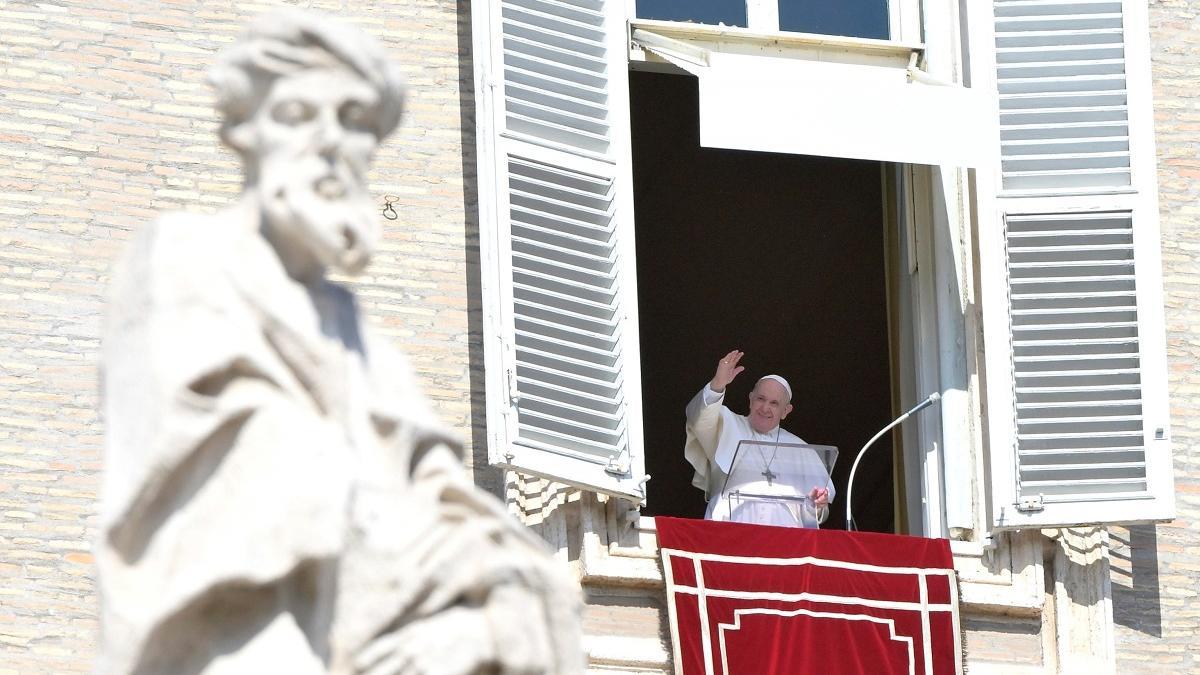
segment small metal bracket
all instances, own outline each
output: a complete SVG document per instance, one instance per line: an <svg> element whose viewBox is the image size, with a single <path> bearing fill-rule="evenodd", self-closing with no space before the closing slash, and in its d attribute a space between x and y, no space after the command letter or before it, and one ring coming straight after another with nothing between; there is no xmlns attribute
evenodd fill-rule
<svg viewBox="0 0 1200 675"><path fill-rule="evenodd" d="M621 525L624 527L631 527L635 526L637 521L640 517L640 510L643 503L633 503L623 499L618 502L621 506L627 506L620 515Z"/></svg>
<svg viewBox="0 0 1200 675"><path fill-rule="evenodd" d="M639 28L634 28L631 32L631 41L646 50L650 51L682 68L677 60L693 66L706 67L710 65L710 51L687 42L667 37Z"/></svg>
<svg viewBox="0 0 1200 675"><path fill-rule="evenodd" d="M1000 539L1008 536L1008 531L999 531L985 537L982 542L982 551L981 562L989 569L994 569L998 561L997 557L1000 551Z"/></svg>
<svg viewBox="0 0 1200 675"><path fill-rule="evenodd" d="M604 470L608 474L616 476L627 476L630 472L629 462L625 452L623 452L610 458Z"/></svg>
<svg viewBox="0 0 1200 675"><path fill-rule="evenodd" d="M1021 497L1016 505L1017 510L1022 513L1031 512L1039 512L1044 510L1043 498L1041 494L1034 496Z"/></svg>
<svg viewBox="0 0 1200 675"><path fill-rule="evenodd" d="M505 370L508 392L508 402L511 407L516 407L520 399L520 394L517 381L514 370L510 368Z"/></svg>

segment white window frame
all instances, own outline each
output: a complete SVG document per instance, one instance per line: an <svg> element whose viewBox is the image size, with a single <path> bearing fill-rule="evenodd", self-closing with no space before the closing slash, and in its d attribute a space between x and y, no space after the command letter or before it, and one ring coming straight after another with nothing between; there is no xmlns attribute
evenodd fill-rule
<svg viewBox="0 0 1200 675"><path fill-rule="evenodd" d="M547 477L590 490L605 492L638 501L645 493L641 447L641 400L632 400L628 412L630 434L638 448L630 458L633 483L626 479L620 487L581 475L574 463L542 453L537 457L520 457L521 448L515 445L515 399L512 395L513 343L502 338L511 325L512 290L501 279L508 272L505 261L510 252L494 225L506 219L505 175L497 168L511 145L520 141L504 132L503 112L495 100L502 84L488 68L496 53L495 37L487 34L499 5L495 0L474 3L474 36L477 59L476 90L480 109L477 127L480 167L481 263L484 295L485 355L489 457L494 464ZM933 269L956 269L952 252L929 229L948 225L933 215L932 195L914 213L913 240L923 242L913 253L914 261L923 259L914 286L915 299L923 308L913 328L917 333L919 399L946 380L939 372L938 336L947 332L939 323L948 313L936 307L947 300L934 291ZM934 417L917 421L923 470L919 477L924 507L920 520L911 521L926 536L946 536L946 521L943 515L942 446L959 441L945 439L943 425ZM886 41L788 33L762 36L806 49L861 50L866 54L894 60L901 74L913 65L912 55L921 56L921 47ZM554 144L523 144L520 155L560 164L585 173L598 157L565 158ZM891 21L902 23L901 36L920 36L916 0L894 0L893 5L904 10L891 13ZM628 168L630 157L627 126L614 126L615 163ZM617 109L628 110L628 85L612 88L610 102ZM633 298L624 304L628 308L627 331L636 336L637 317ZM632 253L632 238L625 238L626 254ZM957 223L960 213L947 213L947 220ZM625 257L625 268L633 270L632 255ZM634 284L626 284L627 294L633 295ZM962 179L957 170L952 181L947 186ZM905 208L915 207L905 197ZM632 13L632 0L626 5ZM953 67L942 71L953 74Z"/></svg>
<svg viewBox="0 0 1200 675"><path fill-rule="evenodd" d="M947 213L937 216L931 202L913 210L914 261L921 267L913 290L922 309L913 329L918 336L917 381L921 393L957 387L961 395L944 399L941 419L974 419L973 383L967 383L965 341L955 339L965 328L952 317L963 312L967 301L940 287L955 279L960 294L970 293L972 270L963 265L963 248L971 249L964 170L941 172L939 191ZM918 451L921 455L921 520L909 519L925 536L946 536L956 528L972 528L976 522L973 485L950 487L942 475L978 469L975 436L979 431L968 426L943 424L937 417L917 420ZM641 400L633 401L629 411L630 432L639 449L630 459L640 490L616 489L579 478L575 469L567 463L517 461L511 441L514 418L502 393L509 391L513 346L488 338L485 347L489 457L496 464L543 475L570 484L638 501L644 494L641 449ZM481 256L485 297L483 318L494 335L509 321L503 309L512 300L501 284L495 285L496 273L504 273L504 247L495 245L495 233L488 226L502 216L505 206L499 198L500 177L483 169L504 150L496 130L502 128L498 108L489 102L496 85L494 76L483 69L477 71L476 90L481 110L479 117ZM957 22L949 16L937 18L938 24L953 32L929 45L940 56L932 64L943 77L958 78ZM476 3L476 54L491 48L485 30L481 28L479 12L494 3ZM918 15L916 2L903 1L900 5L908 13L892 13L893 21L906 22ZM629 167L628 126L613 132L626 135L615 161ZM612 90L613 104L628 109L628 86ZM934 200L933 176L922 170L926 187L919 190L923 199ZM856 41L852 38L822 37L822 42ZM946 447L963 448L962 454L947 457ZM900 31L905 35L920 34L919 26ZM636 334L636 310L627 317ZM798 34L779 34L786 41ZM633 261L629 255L625 265L632 269ZM627 7L632 14L634 3L628 0ZM631 238L625 243L632 254ZM906 209L916 207L906 200Z"/></svg>
<svg viewBox="0 0 1200 675"><path fill-rule="evenodd" d="M996 148L989 95L957 85L952 79L957 70L940 41L934 65L946 77L938 77L922 68L927 52L924 45L872 39L756 31L744 28L637 19L631 21L631 60L672 66L696 76L700 82L700 142L707 147L803 154L934 165L979 166L989 164Z"/></svg>
<svg viewBox="0 0 1200 675"><path fill-rule="evenodd" d="M921 12L921 0L887 0L889 21L889 41L898 42L922 42L922 32L920 24ZM747 16L747 29L757 32L768 33L780 33L779 22L778 0L746 0ZM636 0L627 0L627 16L634 20L637 16Z"/></svg>
<svg viewBox="0 0 1200 675"><path fill-rule="evenodd" d="M936 390L944 395L940 407L905 424L905 452L916 457L920 470L905 472L914 496L907 506L911 533L935 537L974 535L982 528L977 496L983 477L979 459L978 392L968 364L974 360L967 350L975 343L967 338L973 274L967 171L957 168L934 170L927 166L900 164L906 185L918 185L903 195L901 207L909 221L913 317L903 329L912 335L915 367L909 400L901 399L904 409ZM926 46L866 39L784 33L759 33L746 29L636 20L630 25L656 31L668 40L655 40L662 48L648 57L632 40L631 61L652 60L665 54L674 66L693 72L706 63L705 47L739 52L739 44L752 44L745 51L760 52L765 56L860 61L864 66L885 69L904 65L907 56L926 56ZM928 70L933 79L954 80L961 76L961 57L958 47L959 22L956 15L937 17L935 24L947 33L930 43ZM703 40L692 42L680 41L695 36ZM946 474L957 477L954 482L944 480ZM995 132L994 126L978 132Z"/></svg>

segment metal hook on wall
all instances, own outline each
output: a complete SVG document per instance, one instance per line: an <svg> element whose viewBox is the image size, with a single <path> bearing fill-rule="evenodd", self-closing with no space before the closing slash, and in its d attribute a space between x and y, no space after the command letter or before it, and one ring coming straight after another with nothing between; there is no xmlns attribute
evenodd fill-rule
<svg viewBox="0 0 1200 675"><path fill-rule="evenodd" d="M389 220L395 220L399 217L393 205L399 201L399 197L390 194L383 197L385 204L382 210L382 216Z"/></svg>

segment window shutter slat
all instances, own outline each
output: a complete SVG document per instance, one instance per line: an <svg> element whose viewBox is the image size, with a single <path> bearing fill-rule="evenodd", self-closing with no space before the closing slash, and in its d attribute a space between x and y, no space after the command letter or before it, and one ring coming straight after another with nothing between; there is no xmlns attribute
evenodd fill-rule
<svg viewBox="0 0 1200 675"><path fill-rule="evenodd" d="M485 286L495 279L486 307L489 455L494 464L586 488L640 500L644 496L640 428L640 391L631 236L632 220L628 155L628 111L623 105L626 85L623 4L586 0L493 0L476 20L477 44L486 43L487 53L475 54L487 91L486 126L479 125L481 155L493 160L481 166L481 185L489 172L496 194L487 204L481 190L481 247L485 252Z"/></svg>

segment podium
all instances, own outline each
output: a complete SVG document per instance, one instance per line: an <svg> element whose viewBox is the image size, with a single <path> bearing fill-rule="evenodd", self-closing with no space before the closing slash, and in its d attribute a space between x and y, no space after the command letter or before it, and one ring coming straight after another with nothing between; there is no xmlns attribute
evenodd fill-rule
<svg viewBox="0 0 1200 675"><path fill-rule="evenodd" d="M963 672L956 576L948 540L863 532L782 528L738 523L660 517L655 518L669 613L674 671L678 675L789 675L793 673L911 675L951 675Z"/></svg>
<svg viewBox="0 0 1200 675"><path fill-rule="evenodd" d="M752 440L741 440L729 460L728 466L720 466L727 474L721 490L707 517L714 520L787 527L818 528L820 520L818 510L808 495L814 487L832 486L830 477L838 454L837 448L832 446Z"/></svg>

